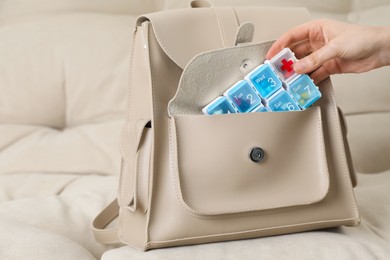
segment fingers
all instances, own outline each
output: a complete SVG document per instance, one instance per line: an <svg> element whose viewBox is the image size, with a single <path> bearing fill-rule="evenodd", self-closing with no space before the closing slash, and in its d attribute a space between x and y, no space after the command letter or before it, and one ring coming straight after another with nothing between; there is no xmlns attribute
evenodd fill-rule
<svg viewBox="0 0 390 260"><path fill-rule="evenodd" d="M294 70L298 73L302 74L311 72L315 70L321 66L326 62L331 59L335 58L338 56L338 52L337 48L332 47L332 44L328 43L328 44L315 51L309 55L303 58L294 64Z"/></svg>
<svg viewBox="0 0 390 260"><path fill-rule="evenodd" d="M310 77L313 79L314 83L315 84L317 85L322 81L329 77L332 74L325 68L327 67L322 66L312 73L311 73Z"/></svg>
<svg viewBox="0 0 390 260"><path fill-rule="evenodd" d="M321 27L319 23L315 21L313 22L306 23L291 29L282 35L273 45L268 52L266 56L267 59L270 59L284 48L289 46L300 41L302 41L310 38L311 32L314 30L321 31Z"/></svg>
<svg viewBox="0 0 390 260"><path fill-rule="evenodd" d="M290 49L294 52L296 57L299 59L300 59L306 56L312 52L313 52L314 49L313 48L309 42L310 41L302 41L298 43L291 46Z"/></svg>

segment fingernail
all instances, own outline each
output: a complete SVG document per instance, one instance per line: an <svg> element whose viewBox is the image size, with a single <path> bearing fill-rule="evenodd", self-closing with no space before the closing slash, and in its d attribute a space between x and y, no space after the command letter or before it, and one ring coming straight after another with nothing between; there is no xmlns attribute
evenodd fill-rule
<svg viewBox="0 0 390 260"><path fill-rule="evenodd" d="M294 70L298 73L304 72L307 67L305 62L303 61L299 61L295 63L294 66Z"/></svg>

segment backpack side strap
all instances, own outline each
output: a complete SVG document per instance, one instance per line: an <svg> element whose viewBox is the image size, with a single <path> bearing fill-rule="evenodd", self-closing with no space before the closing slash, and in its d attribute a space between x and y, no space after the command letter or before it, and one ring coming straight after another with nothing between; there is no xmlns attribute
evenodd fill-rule
<svg viewBox="0 0 390 260"><path fill-rule="evenodd" d="M95 238L98 242L105 244L114 244L120 242L117 233L117 228L109 228L105 229L119 214L119 206L116 198L95 218L92 224L92 227Z"/></svg>

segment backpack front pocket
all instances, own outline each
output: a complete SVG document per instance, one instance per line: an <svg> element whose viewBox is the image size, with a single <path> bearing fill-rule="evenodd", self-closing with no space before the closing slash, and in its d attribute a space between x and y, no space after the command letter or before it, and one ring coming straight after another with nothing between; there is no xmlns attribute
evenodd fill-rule
<svg viewBox="0 0 390 260"><path fill-rule="evenodd" d="M172 179L179 203L190 213L202 217L249 212L266 212L274 210L286 210L291 207L303 206L312 204L323 200L327 195L329 187L329 178L325 150L320 107L313 107L307 110L296 112L254 113L207 116L199 115L177 115L170 118L170 157ZM258 148L263 151L261 160L256 160L256 152Z"/></svg>

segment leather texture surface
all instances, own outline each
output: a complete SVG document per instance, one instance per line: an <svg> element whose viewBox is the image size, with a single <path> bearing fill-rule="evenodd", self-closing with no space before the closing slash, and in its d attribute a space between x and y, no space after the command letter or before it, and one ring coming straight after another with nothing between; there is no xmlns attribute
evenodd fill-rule
<svg viewBox="0 0 390 260"><path fill-rule="evenodd" d="M134 132L124 135L122 142L133 150L124 149L124 162L130 156L147 156L150 149L151 157L132 161L136 164L122 168L119 198L120 204L118 235L122 242L145 250L153 248L239 239L280 234L344 225L355 225L360 222L354 198L339 115L330 80L325 81L320 85L323 96L316 106L306 111L293 113L242 114L212 117L195 115L190 111L180 114L188 106L177 104L175 113L168 114L168 103L180 95L185 76L190 74L194 84L198 82L206 68L219 79L228 70L236 67L240 52L219 61L221 70L209 65L210 51L222 54L235 44L237 30L241 23L250 22L255 25L254 42L262 42L271 40L290 27L304 22L309 17L305 9L273 8L203 8L192 10L175 10L150 14L138 19L134 40L127 123ZM252 145L264 146L267 157L263 165L255 165L246 157ZM253 66L262 61L270 42L259 45L248 45L233 47L231 53L238 49L257 50L258 57L254 57ZM196 101L190 109L195 110L208 98L200 89L189 95L194 99L182 98L188 102ZM285 15L289 22L277 23L271 29L266 29L262 25L275 15ZM237 79L238 74L232 74L216 88ZM198 54L200 66L191 67ZM241 141L234 136L242 132L244 136ZM143 181L137 182L141 168ZM145 127L145 122L151 121L151 128ZM218 155L219 150L224 151L225 157ZM195 87L189 79L187 86ZM265 135L258 134L261 129ZM143 191L141 196L136 191ZM264 172L258 168L263 166ZM143 201L140 207L138 201Z"/></svg>
<svg viewBox="0 0 390 260"><path fill-rule="evenodd" d="M168 105L168 115L183 114L203 114L201 109L226 90L227 86L231 86L238 81L243 79L244 76L260 64L264 62L266 53L273 42L267 42L227 48L222 51L218 50L200 54L193 58L186 67L180 80L179 86L175 96ZM244 70L241 69L243 62L247 65Z"/></svg>
<svg viewBox="0 0 390 260"><path fill-rule="evenodd" d="M231 214L264 210L280 210L280 208L312 204L320 201L327 195L329 187L329 176L327 167L321 119L321 112L318 106L303 112L281 113L253 113L222 116L177 116L171 120L171 143L172 177L178 197L179 202L187 209L195 215L208 215ZM260 163L255 163L249 159L249 153L253 147L261 147L265 152L266 158Z"/></svg>

